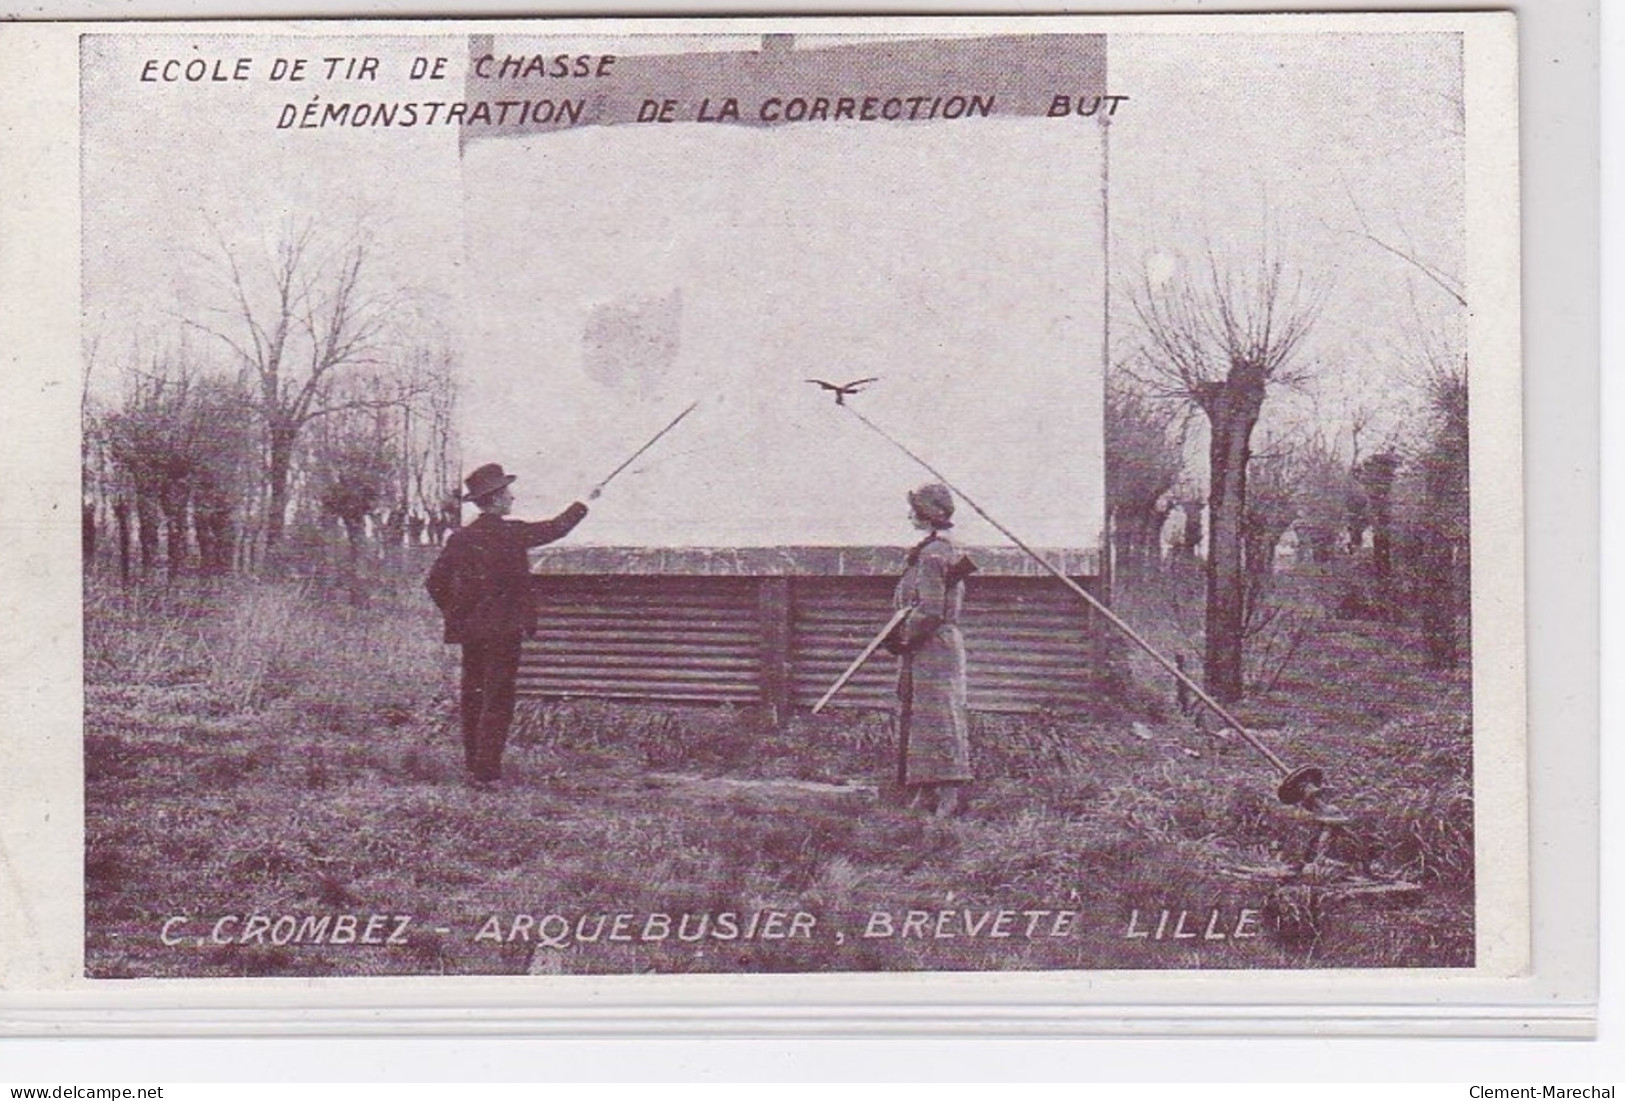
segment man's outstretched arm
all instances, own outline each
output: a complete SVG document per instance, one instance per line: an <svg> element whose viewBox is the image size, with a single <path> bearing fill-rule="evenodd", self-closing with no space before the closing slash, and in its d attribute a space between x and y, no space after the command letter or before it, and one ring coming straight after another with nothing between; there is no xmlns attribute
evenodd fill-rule
<svg viewBox="0 0 1625 1101"><path fill-rule="evenodd" d="M588 513L588 507L578 500L552 519L522 524L525 545L530 548L554 542L568 535Z"/></svg>

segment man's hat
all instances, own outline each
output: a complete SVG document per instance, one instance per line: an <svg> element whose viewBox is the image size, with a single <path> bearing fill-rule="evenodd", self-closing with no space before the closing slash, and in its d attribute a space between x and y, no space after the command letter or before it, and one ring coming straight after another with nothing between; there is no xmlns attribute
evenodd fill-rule
<svg viewBox="0 0 1625 1101"><path fill-rule="evenodd" d="M955 508L952 492L944 485L937 483L930 483L908 493L908 499L915 514L927 522L938 528L952 528L952 516Z"/></svg>
<svg viewBox="0 0 1625 1101"><path fill-rule="evenodd" d="M490 463L479 467L472 472L465 481L468 490L463 499L470 502L476 502L507 486L516 480L516 476L505 473L501 465L497 463Z"/></svg>

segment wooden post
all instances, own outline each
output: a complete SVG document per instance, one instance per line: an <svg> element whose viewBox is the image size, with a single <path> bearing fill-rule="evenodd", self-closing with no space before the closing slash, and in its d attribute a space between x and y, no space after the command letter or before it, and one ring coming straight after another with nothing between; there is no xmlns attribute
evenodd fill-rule
<svg viewBox="0 0 1625 1101"><path fill-rule="evenodd" d="M767 718L774 728L781 728L789 718L793 699L790 654L790 595L789 578L782 576L768 576L760 579L758 585L759 675L761 699Z"/></svg>
<svg viewBox="0 0 1625 1101"><path fill-rule="evenodd" d="M1132 686L1132 674L1129 648L1120 637L1107 629L1105 619L1098 614L1093 606L1085 604L1082 625L1086 635L1086 651L1092 655L1094 689L1104 697L1121 701L1126 700ZM1101 600L1107 599L1110 589L1110 582L1106 576L1098 575L1092 578L1086 576L1074 578L1079 584Z"/></svg>

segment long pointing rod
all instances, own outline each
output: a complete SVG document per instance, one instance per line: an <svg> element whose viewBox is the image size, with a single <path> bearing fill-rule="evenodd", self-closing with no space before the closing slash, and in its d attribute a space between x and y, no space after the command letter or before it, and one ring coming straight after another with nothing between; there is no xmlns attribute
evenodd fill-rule
<svg viewBox="0 0 1625 1101"><path fill-rule="evenodd" d="M1085 601L1200 699L1286 777L1295 771L1252 734L1198 684L1165 657L1131 627L1086 590L998 521L934 467L851 405L843 404L861 422L929 472L955 493L980 516L1047 571Z"/></svg>
<svg viewBox="0 0 1625 1101"><path fill-rule="evenodd" d="M629 456L596 485L596 489L601 490L612 480L652 447L657 442L674 428L698 406L700 400L696 400L686 407L664 427Z"/></svg>

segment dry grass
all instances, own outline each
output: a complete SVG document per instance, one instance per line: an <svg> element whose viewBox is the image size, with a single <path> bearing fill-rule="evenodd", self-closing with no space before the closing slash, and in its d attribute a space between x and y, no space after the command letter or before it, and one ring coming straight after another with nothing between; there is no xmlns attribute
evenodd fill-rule
<svg viewBox="0 0 1625 1101"><path fill-rule="evenodd" d="M1243 709L1279 753L1326 766L1371 851L1331 853L1425 885L1421 900L1385 905L1233 874L1233 868L1282 866L1308 847L1311 828L1272 796L1273 773L1246 747L1175 720L1167 678L1138 675L1139 718L1088 719L1054 714L977 718L975 795L967 815L947 823L921 819L893 805L890 722L866 712L797 718L784 730L764 729L754 710L525 702L515 726L505 790L487 794L464 785L451 695L456 661L412 584L377 594L362 611L301 585L242 583L204 590L87 592L87 971L98 976L1011 969L1458 966L1472 962L1470 735L1465 681L1427 673L1408 637L1340 623L1310 639L1275 691ZM406 944L214 943L209 933L222 915L413 915ZM644 940L588 939L594 915L704 915L715 933L721 913L812 913L814 936ZM1075 911L1068 934L994 937L989 912ZM883 914L900 926L910 910L951 913L944 935L864 937ZM514 931L518 915L588 920L554 948ZM180 944L161 943L165 920L186 917ZM1218 939L1249 911L1255 937ZM477 937L495 915L504 937Z"/></svg>

